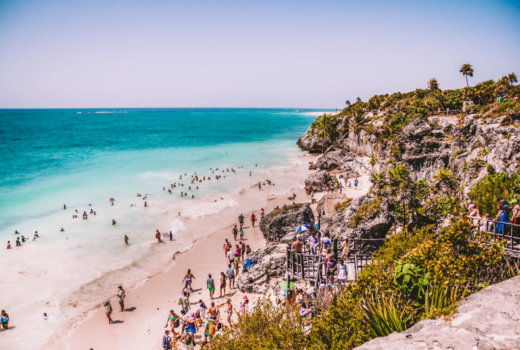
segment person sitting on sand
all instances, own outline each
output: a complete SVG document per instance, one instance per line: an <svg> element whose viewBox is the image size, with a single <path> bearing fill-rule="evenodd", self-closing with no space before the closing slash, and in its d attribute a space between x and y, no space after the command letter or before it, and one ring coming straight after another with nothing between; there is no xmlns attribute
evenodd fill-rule
<svg viewBox="0 0 520 350"><path fill-rule="evenodd" d="M104 303L104 305L106 314L108 321L109 324L112 324L113 322L112 317L111 319L111 314L113 310L111 304L109 300Z"/></svg>
<svg viewBox="0 0 520 350"><path fill-rule="evenodd" d="M10 241L7 241L7 245L6 249L11 249L11 246Z"/></svg>

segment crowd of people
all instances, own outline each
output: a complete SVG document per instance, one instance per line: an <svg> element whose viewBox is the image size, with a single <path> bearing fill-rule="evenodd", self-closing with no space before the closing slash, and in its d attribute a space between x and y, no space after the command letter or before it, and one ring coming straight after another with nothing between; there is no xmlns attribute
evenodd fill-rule
<svg viewBox="0 0 520 350"><path fill-rule="evenodd" d="M517 198L508 201L499 198L497 205L497 215L493 218L489 213L485 213L482 217L475 204L470 204L468 208L469 215L474 225L478 226L478 230L488 232L501 234L505 235L520 236L520 204Z"/></svg>

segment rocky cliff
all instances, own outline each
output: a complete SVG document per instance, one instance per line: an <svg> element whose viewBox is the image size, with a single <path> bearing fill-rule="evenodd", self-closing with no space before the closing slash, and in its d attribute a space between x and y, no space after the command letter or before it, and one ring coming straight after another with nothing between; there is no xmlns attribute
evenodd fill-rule
<svg viewBox="0 0 520 350"><path fill-rule="evenodd" d="M364 350L406 350L433 349L482 350L505 349L520 349L520 317L517 312L520 308L520 276L486 288L481 291L470 296L459 304L458 311L448 322L440 319L420 321L411 328L401 333L394 333L388 336L374 339L355 349Z"/></svg>

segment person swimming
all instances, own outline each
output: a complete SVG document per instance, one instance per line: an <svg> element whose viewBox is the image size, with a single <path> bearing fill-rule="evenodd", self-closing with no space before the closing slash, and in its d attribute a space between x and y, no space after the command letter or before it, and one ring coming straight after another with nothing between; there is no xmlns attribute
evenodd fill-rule
<svg viewBox="0 0 520 350"><path fill-rule="evenodd" d="M116 220L114 219L112 219L112 225L115 225L116 224Z"/></svg>
<svg viewBox="0 0 520 350"><path fill-rule="evenodd" d="M125 245L129 245L129 238L125 233L124 237L124 241Z"/></svg>

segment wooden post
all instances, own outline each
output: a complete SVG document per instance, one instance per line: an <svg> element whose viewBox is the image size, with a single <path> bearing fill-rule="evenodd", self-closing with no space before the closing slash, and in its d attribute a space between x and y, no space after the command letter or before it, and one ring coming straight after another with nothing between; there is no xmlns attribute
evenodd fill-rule
<svg viewBox="0 0 520 350"><path fill-rule="evenodd" d="M305 280L305 257L302 252L301 254L300 252L301 256L301 262L302 262L301 266L302 272L301 271L302 280Z"/></svg>

